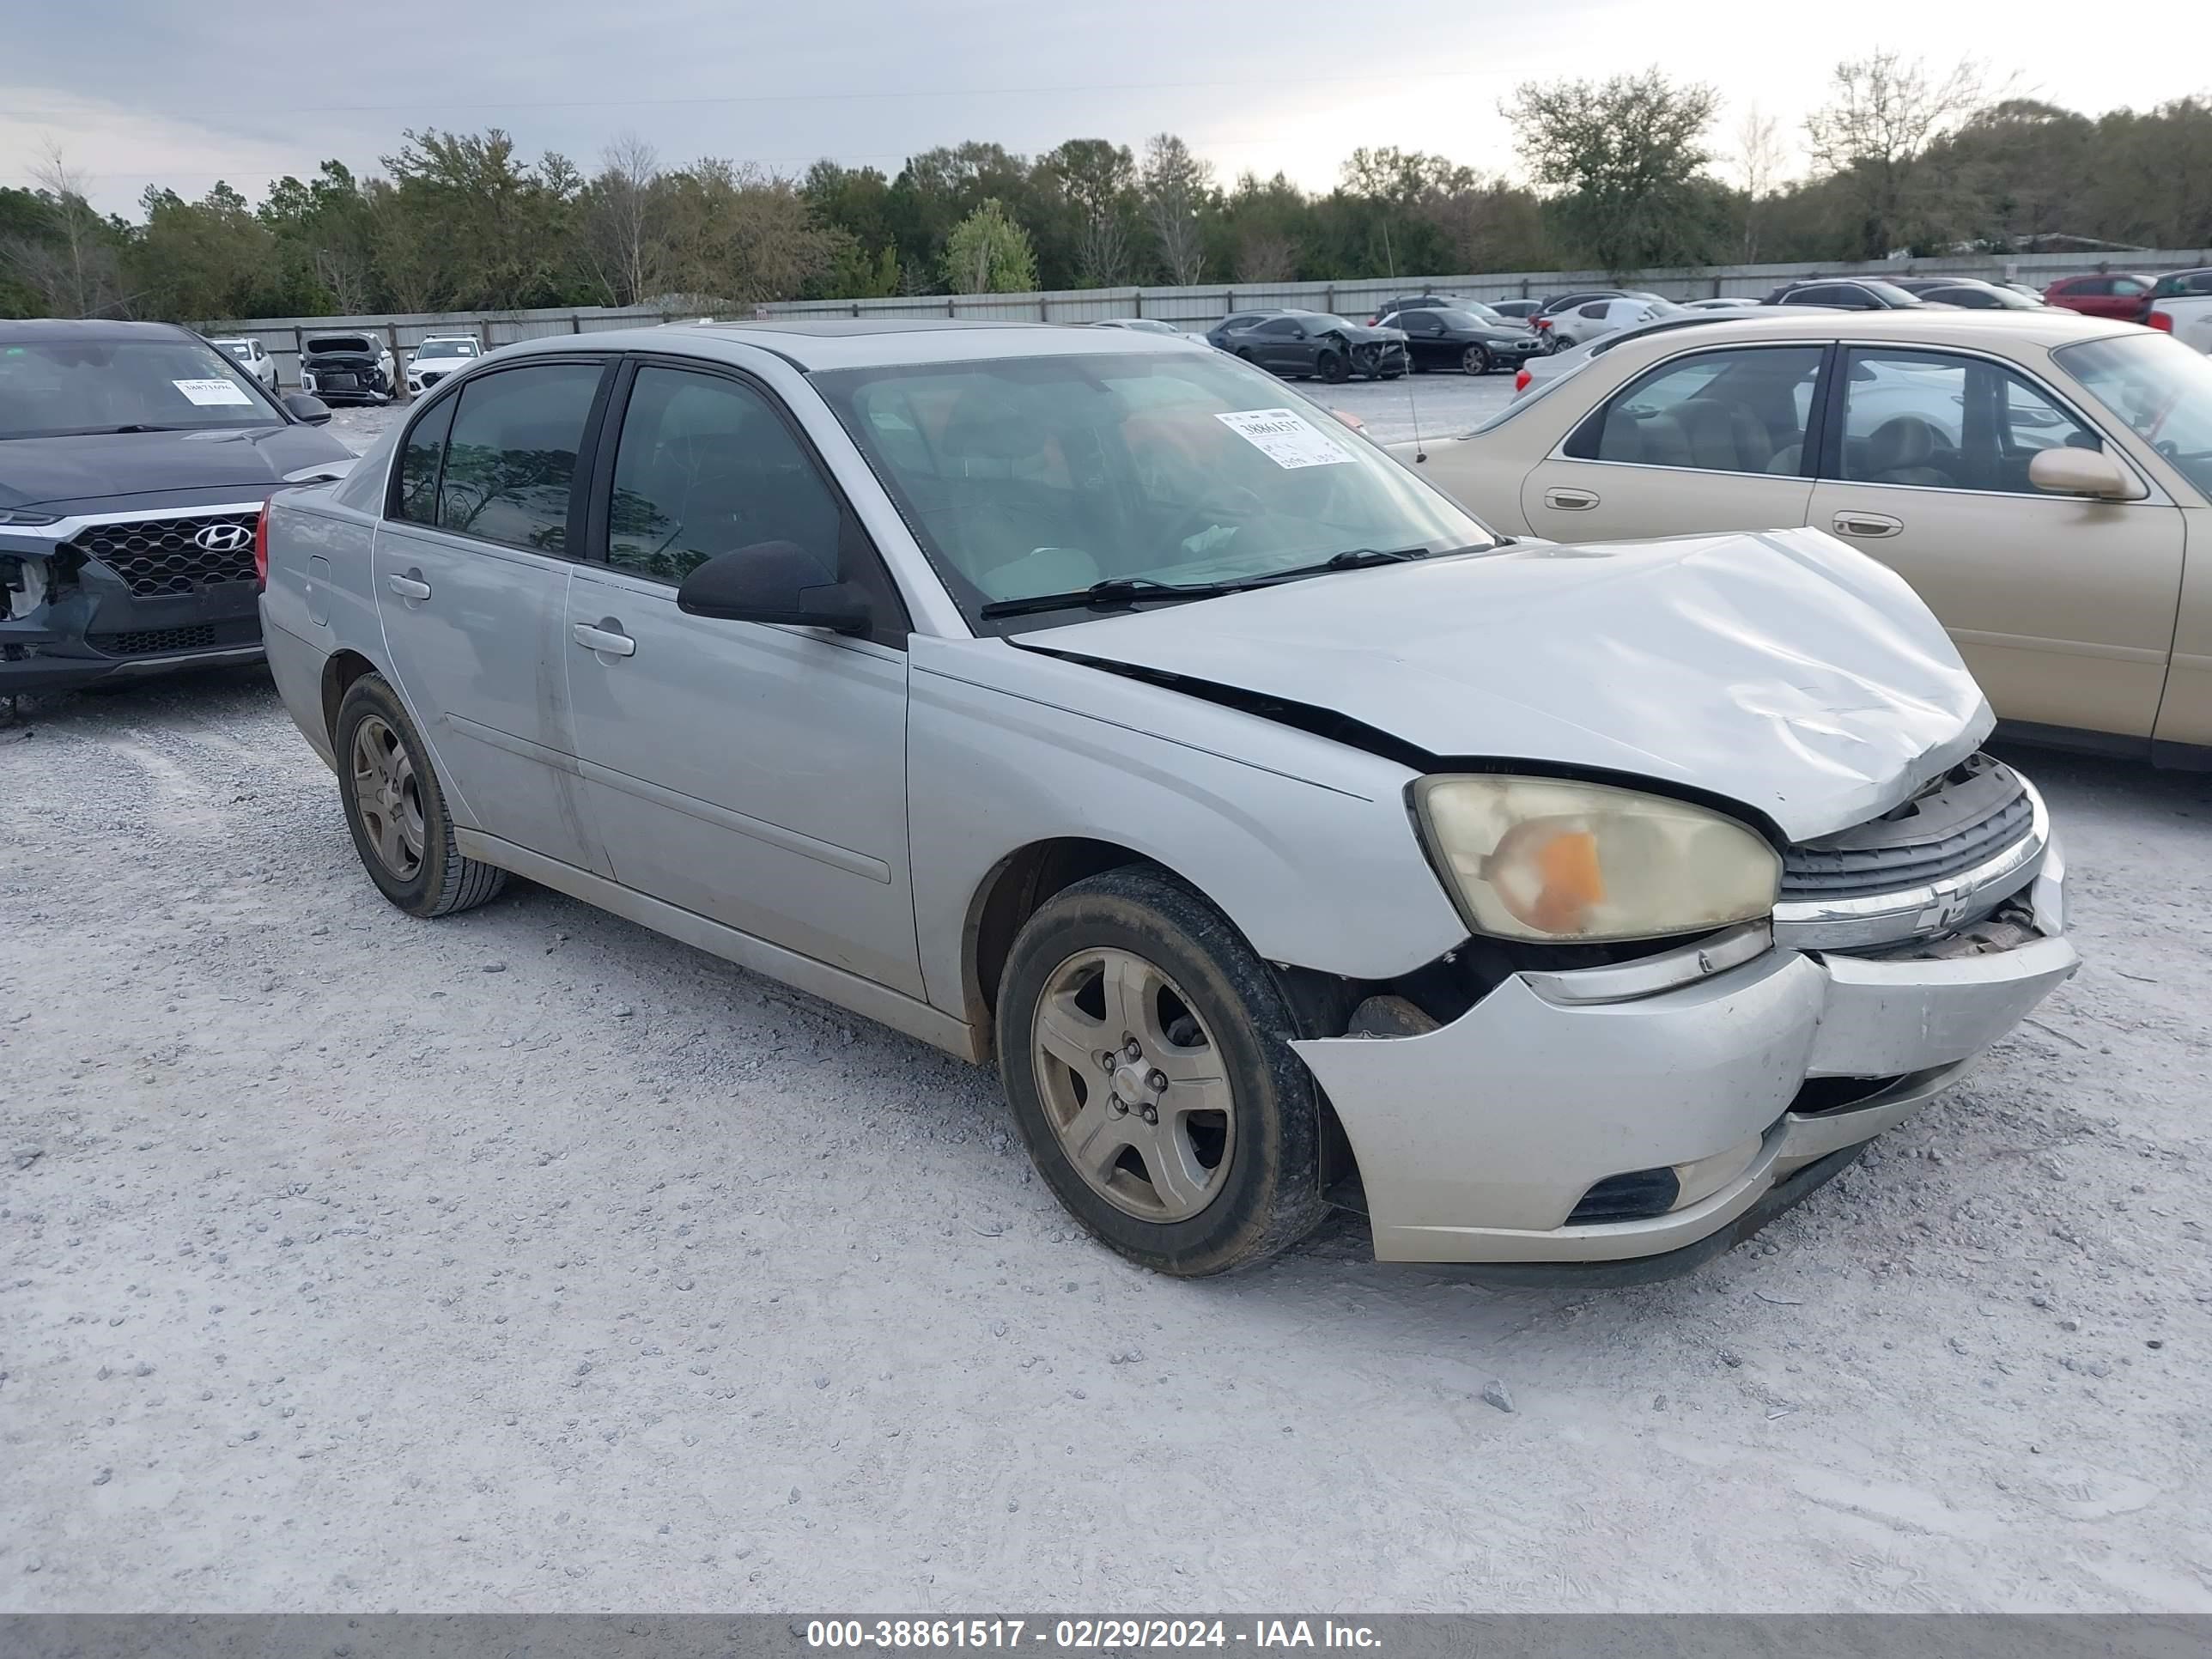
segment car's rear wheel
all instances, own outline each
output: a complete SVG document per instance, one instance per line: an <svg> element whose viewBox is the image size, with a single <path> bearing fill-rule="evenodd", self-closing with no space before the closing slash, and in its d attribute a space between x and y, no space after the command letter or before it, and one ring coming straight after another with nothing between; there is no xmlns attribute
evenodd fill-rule
<svg viewBox="0 0 2212 1659"><path fill-rule="evenodd" d="M1489 351L1480 343L1469 344L1463 355L1462 366L1464 372L1470 375L1480 375L1488 374L1492 367Z"/></svg>
<svg viewBox="0 0 2212 1659"><path fill-rule="evenodd" d="M416 728L396 692L381 676L371 672L353 682L341 702L333 733L346 821L364 868L388 901L411 915L429 919L483 904L504 889L507 872L459 854L441 787Z"/></svg>
<svg viewBox="0 0 2212 1659"><path fill-rule="evenodd" d="M1110 872L1067 888L1040 908L1018 935L1004 972L997 1008L1001 1073L1010 1105L1036 1168L1071 1212L1102 1241L1134 1261L1170 1274L1202 1277L1262 1261L1303 1238L1326 1213L1320 1187L1320 1105L1313 1079L1287 1046L1296 1021L1279 981L1223 915L1186 886L1158 871L1134 868Z"/></svg>

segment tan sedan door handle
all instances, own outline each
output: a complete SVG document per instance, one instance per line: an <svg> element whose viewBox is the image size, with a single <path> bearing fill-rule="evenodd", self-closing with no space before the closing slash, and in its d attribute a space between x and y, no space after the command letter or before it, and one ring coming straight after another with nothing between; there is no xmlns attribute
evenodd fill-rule
<svg viewBox="0 0 2212 1659"><path fill-rule="evenodd" d="M1883 538L1899 535L1904 527L1901 520L1887 515L1843 511L1835 514L1832 522L1837 534L1863 538Z"/></svg>
<svg viewBox="0 0 2212 1659"><path fill-rule="evenodd" d="M390 592L399 598L412 600L427 600L432 594L431 586L420 579L419 574L412 574L404 575L394 574L387 576L387 587Z"/></svg>
<svg viewBox="0 0 2212 1659"><path fill-rule="evenodd" d="M1546 489L1543 499L1547 506L1556 509L1576 511L1594 508L1601 503L1598 494L1585 489L1565 488L1553 488Z"/></svg>
<svg viewBox="0 0 2212 1659"><path fill-rule="evenodd" d="M636 647L635 640L621 632L619 623L611 618L603 618L600 624L576 623L572 628L573 639L580 647L611 656L628 657L635 654Z"/></svg>

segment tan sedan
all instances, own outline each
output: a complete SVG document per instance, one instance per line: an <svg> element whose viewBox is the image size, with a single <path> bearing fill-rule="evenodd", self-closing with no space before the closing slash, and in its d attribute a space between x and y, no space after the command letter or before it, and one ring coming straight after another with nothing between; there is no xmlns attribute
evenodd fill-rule
<svg viewBox="0 0 2212 1659"><path fill-rule="evenodd" d="M2057 312L1774 314L1629 334L1463 437L1392 452L1500 531L1569 542L1809 526L1838 536L1904 576L1944 623L1996 710L2017 735L2188 765L2212 764L2212 361L2140 326Z"/></svg>

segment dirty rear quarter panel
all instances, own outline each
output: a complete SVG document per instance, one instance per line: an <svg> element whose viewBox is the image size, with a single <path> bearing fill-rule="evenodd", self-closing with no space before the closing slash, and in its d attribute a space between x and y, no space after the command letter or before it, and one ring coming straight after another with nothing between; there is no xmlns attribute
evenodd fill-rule
<svg viewBox="0 0 2212 1659"><path fill-rule="evenodd" d="M957 1012L964 1007L963 935L972 902L996 866L1023 847L1056 837L1089 837L1125 845L1183 877L1222 909L1266 958L1346 975L1380 978L1412 971L1464 939L1466 929L1419 849L1403 795L1414 774L1401 764L1264 719L998 641L914 636L909 726L910 825L917 922L926 989L934 1005Z"/></svg>
<svg viewBox="0 0 2212 1659"><path fill-rule="evenodd" d="M321 673L331 654L349 646L374 661L380 660L380 629L371 586L371 555L375 520L333 503L326 489L276 498L270 507L269 579L261 604L270 665L288 711L319 754L331 760L321 703Z"/></svg>

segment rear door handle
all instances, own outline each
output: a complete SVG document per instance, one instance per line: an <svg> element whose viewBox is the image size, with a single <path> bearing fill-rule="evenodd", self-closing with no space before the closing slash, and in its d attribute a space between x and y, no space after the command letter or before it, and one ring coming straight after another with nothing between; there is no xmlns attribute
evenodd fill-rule
<svg viewBox="0 0 2212 1659"><path fill-rule="evenodd" d="M572 636L578 646L599 653L620 658L635 655L636 647L635 640L623 632L617 620L604 617L599 624L577 623L572 627Z"/></svg>
<svg viewBox="0 0 2212 1659"><path fill-rule="evenodd" d="M1561 510L1578 511L1594 508L1601 503L1598 494L1585 489L1565 488L1553 488L1546 490L1543 499L1547 506Z"/></svg>
<svg viewBox="0 0 2212 1659"><path fill-rule="evenodd" d="M1837 534L1863 538L1887 538L1900 534L1904 527L1900 520L1883 514L1849 512L1835 514L1832 523Z"/></svg>
<svg viewBox="0 0 2212 1659"><path fill-rule="evenodd" d="M413 600L426 600L432 596L432 588L428 583L421 580L418 574L394 574L387 576L387 587L392 593L403 599Z"/></svg>

